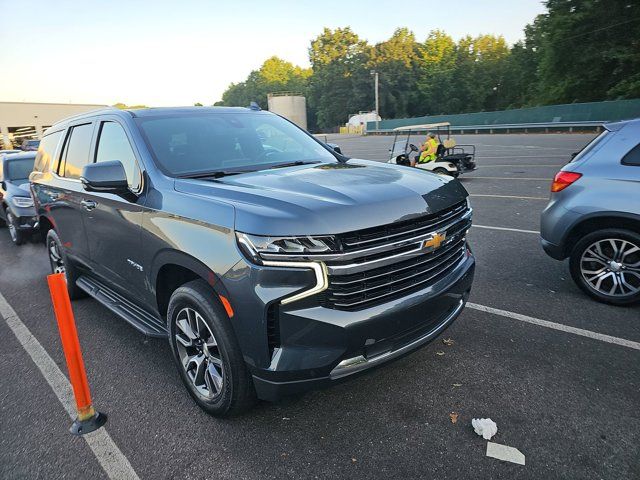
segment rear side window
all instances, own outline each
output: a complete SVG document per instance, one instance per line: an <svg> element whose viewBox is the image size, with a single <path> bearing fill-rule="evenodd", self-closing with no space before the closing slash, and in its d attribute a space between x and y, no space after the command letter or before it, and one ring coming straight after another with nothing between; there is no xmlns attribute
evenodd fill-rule
<svg viewBox="0 0 640 480"><path fill-rule="evenodd" d="M604 140L608 136L610 132L606 129L596 137L581 150L577 154L571 161L574 162L579 160L592 150Z"/></svg>
<svg viewBox="0 0 640 480"><path fill-rule="evenodd" d="M62 174L65 178L78 179L84 166L89 163L91 141L93 130L93 124L84 124L73 127L70 133L70 137L67 142L64 155L65 160L62 167L63 171Z"/></svg>
<svg viewBox="0 0 640 480"><path fill-rule="evenodd" d="M136 192L140 187L140 173L132 147L122 126L114 122L104 122L101 127L96 156L96 162L116 160L120 161L123 165L126 173L130 189Z"/></svg>
<svg viewBox="0 0 640 480"><path fill-rule="evenodd" d="M45 136L40 143L36 156L34 168L34 171L43 172L47 170L51 164L51 160L55 157L57 146L62 135L63 131L58 131Z"/></svg>
<svg viewBox="0 0 640 480"><path fill-rule="evenodd" d="M623 165L636 166L640 166L640 144L639 144L631 150L623 157L622 162Z"/></svg>

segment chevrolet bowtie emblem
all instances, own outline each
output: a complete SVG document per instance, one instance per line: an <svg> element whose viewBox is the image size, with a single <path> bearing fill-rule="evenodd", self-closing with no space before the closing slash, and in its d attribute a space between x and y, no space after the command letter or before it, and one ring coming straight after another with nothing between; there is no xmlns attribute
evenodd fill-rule
<svg viewBox="0 0 640 480"><path fill-rule="evenodd" d="M431 251L438 249L446 239L446 232L438 233L432 234L432 237L424 241L422 247L423 249L427 249Z"/></svg>

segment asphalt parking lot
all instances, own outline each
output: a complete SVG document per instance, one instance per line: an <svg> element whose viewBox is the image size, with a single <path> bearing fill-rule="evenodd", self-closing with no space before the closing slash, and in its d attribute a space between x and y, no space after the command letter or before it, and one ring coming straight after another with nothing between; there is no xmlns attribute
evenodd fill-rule
<svg viewBox="0 0 640 480"><path fill-rule="evenodd" d="M475 143L479 170L460 178L471 195L475 223L469 235L478 264L470 305L452 327L427 347L396 362L327 390L313 392L274 404L264 403L240 418L221 420L207 416L193 403L179 380L166 341L145 338L92 299L74 301L74 310L96 407L109 415L106 431L139 478L249 479L258 478L544 478L640 478L640 307L620 308L600 304L584 296L572 282L567 265L548 258L540 248L537 232L539 215L546 204L551 177L592 135L551 134L547 135L470 135L458 138L458 143ZM0 478L105 478L117 470L103 468L84 439L69 435L69 416L35 363L4 320L0 328ZM65 374L66 369L45 278L50 269L43 244L11 245L7 229L0 229L0 295ZM474 417L491 417L499 427L494 442L517 448L526 456L526 466L485 457L486 441L474 433L470 425ZM384 160L391 137L329 136L348 156ZM455 425L449 417L452 412L459 414Z"/></svg>

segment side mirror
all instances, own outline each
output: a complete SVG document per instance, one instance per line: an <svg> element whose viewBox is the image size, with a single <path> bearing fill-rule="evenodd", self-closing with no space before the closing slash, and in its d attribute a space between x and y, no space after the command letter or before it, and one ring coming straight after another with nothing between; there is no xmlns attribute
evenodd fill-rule
<svg viewBox="0 0 640 480"><path fill-rule="evenodd" d="M122 192L128 191L128 183L125 170L121 162L116 160L91 164L84 166L81 176L81 181L85 190L96 192L123 193Z"/></svg>
<svg viewBox="0 0 640 480"><path fill-rule="evenodd" d="M342 154L340 146L336 144L330 143L325 144L328 146L337 153L340 154Z"/></svg>

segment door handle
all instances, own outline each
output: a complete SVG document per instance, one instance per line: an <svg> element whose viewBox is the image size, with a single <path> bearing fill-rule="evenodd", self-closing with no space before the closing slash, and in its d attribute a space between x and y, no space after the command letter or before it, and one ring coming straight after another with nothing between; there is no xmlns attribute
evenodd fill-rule
<svg viewBox="0 0 640 480"><path fill-rule="evenodd" d="M96 208L97 207L97 203L95 201L91 200L83 200L82 199L81 204L85 209L85 210L90 211Z"/></svg>

